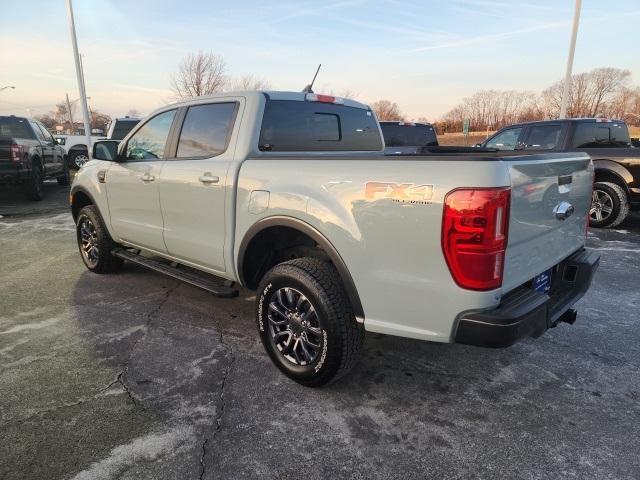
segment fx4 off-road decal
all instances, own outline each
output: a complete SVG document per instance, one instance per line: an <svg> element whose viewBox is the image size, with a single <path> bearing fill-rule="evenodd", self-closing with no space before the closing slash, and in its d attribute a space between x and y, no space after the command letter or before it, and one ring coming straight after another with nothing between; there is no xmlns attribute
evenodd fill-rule
<svg viewBox="0 0 640 480"><path fill-rule="evenodd" d="M372 182L365 183L365 199L370 200L374 200L388 198L398 203L421 204L430 204L433 197L434 186L430 184L399 183L393 182Z"/></svg>

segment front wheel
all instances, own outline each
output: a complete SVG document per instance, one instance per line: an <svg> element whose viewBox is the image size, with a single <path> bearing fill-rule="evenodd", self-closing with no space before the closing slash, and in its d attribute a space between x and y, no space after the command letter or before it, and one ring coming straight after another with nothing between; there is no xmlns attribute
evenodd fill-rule
<svg viewBox="0 0 640 480"><path fill-rule="evenodd" d="M111 238L104 224L97 208L93 204L82 208L79 213L76 224L76 230L78 246L82 259L88 269L93 272L98 273L109 273L117 270L122 266L123 262L120 258L115 257L110 253L117 245Z"/></svg>
<svg viewBox="0 0 640 480"><path fill-rule="evenodd" d="M89 161L88 153L84 151L72 151L68 153L69 165L71 169L77 170L81 168L85 163Z"/></svg>
<svg viewBox="0 0 640 480"><path fill-rule="evenodd" d="M592 202L590 213L590 226L597 228L615 227L622 223L626 218L629 212L629 202L625 191L620 185L609 182L596 182L593 187Z"/></svg>
<svg viewBox="0 0 640 480"><path fill-rule="evenodd" d="M364 329L356 320L339 277L334 267L328 262L313 258L299 258L277 265L267 272L260 284L257 297L257 320L260 337L267 352L274 363L282 372L300 384L311 387L319 387L336 380L349 371L355 363L364 340Z"/></svg>

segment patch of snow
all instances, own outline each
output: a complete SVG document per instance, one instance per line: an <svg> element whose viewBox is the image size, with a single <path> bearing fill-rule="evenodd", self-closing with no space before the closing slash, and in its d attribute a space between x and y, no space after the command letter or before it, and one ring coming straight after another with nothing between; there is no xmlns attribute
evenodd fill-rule
<svg viewBox="0 0 640 480"><path fill-rule="evenodd" d="M186 426L180 426L164 433L153 433L133 439L127 444L121 445L112 449L107 457L91 465L86 469L77 474L72 480L95 480L116 478L124 471L130 467L144 461L153 461L164 455L172 455L180 446L194 437L194 428Z"/></svg>

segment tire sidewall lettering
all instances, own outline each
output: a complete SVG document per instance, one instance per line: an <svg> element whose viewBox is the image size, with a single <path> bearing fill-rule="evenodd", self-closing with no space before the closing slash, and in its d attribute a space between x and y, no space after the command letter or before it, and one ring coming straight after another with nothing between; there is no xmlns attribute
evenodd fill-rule
<svg viewBox="0 0 640 480"><path fill-rule="evenodd" d="M264 312L265 298L266 300L268 294L274 285L270 283L262 290L258 304L258 318L259 328L260 332L264 333L265 331L264 322L263 318Z"/></svg>

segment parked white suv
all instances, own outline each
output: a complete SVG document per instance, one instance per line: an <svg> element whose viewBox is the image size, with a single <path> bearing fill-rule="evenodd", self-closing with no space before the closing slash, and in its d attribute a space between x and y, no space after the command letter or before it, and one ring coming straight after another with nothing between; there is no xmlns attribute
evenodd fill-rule
<svg viewBox="0 0 640 480"><path fill-rule="evenodd" d="M268 354L282 371L301 384L317 387L341 376L355 363L366 330L438 342L455 342L496 347L509 345L526 336L537 336L562 321L573 323L576 313L571 307L588 289L600 256L584 249L594 165L586 154L553 154L529 156L501 156L500 152L385 157L380 128L370 107L350 100L310 93L264 92L237 92L187 100L159 109L138 125L122 142L96 142L93 160L80 170L72 185L72 209L81 256L88 269L97 273L113 272L127 260L173 276L225 297L237 295L234 283L256 291L257 328Z"/></svg>

